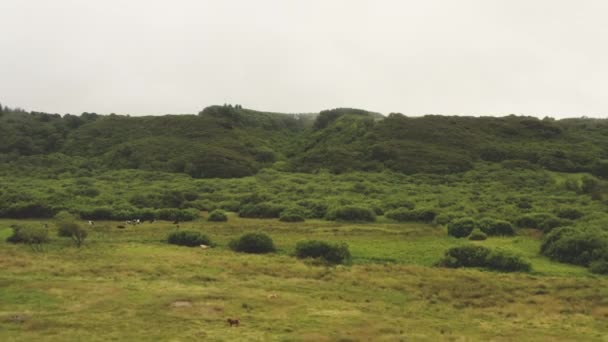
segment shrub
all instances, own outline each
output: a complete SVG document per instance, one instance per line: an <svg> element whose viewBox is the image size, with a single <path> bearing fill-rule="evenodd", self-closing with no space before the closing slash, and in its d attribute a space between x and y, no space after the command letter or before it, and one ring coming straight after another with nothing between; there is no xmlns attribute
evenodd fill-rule
<svg viewBox="0 0 608 342"><path fill-rule="evenodd" d="M372 222L376 220L376 216L373 210L365 207L354 206L350 205L351 206L344 206L336 208L331 214L330 218L338 220L349 221L367 221Z"/></svg>
<svg viewBox="0 0 608 342"><path fill-rule="evenodd" d="M80 211L80 216L82 219L95 220L110 220L115 218L112 208L104 207L100 207L98 208L88 209L84 209Z"/></svg>
<svg viewBox="0 0 608 342"><path fill-rule="evenodd" d="M322 259L328 263L335 264L342 264L350 262L351 256L347 243L340 243L334 244L322 241L314 240L309 240L307 241L301 241L296 244L295 251L296 258L318 258Z"/></svg>
<svg viewBox="0 0 608 342"><path fill-rule="evenodd" d="M206 220L213 222L225 222L229 219L228 218L225 212L221 210L217 209L209 213L208 219Z"/></svg>
<svg viewBox="0 0 608 342"><path fill-rule="evenodd" d="M2 212L3 217L20 219L25 218L51 218L56 214L58 210L50 205L45 203L36 202L32 203L26 202L18 202L12 204L6 208Z"/></svg>
<svg viewBox="0 0 608 342"><path fill-rule="evenodd" d="M485 261L490 252L488 248L482 246L472 245L463 245L465 246L454 247L447 250L444 255L443 259L440 260L438 264L440 266L453 268L464 267L482 267L485 265Z"/></svg>
<svg viewBox="0 0 608 342"><path fill-rule="evenodd" d="M541 245L541 254L557 261L587 266L592 262L608 256L608 233L594 229L578 229L571 227L561 227L553 230L547 235Z"/></svg>
<svg viewBox="0 0 608 342"><path fill-rule="evenodd" d="M509 272L527 272L531 270L531 265L520 257L508 252L497 250L493 251L483 246L469 245L449 248L445 253L443 258L436 264L439 266L452 268L467 267L480 267L498 271Z"/></svg>
<svg viewBox="0 0 608 342"><path fill-rule="evenodd" d="M60 237L70 237L72 236L72 232L77 230L78 228L79 230L79 226L77 223L73 222L63 221L59 221L57 225L58 230L57 231L57 235Z"/></svg>
<svg viewBox="0 0 608 342"><path fill-rule="evenodd" d="M72 222L58 222L58 236L63 237L71 237L77 247L81 247L88 235L88 231L76 223Z"/></svg>
<svg viewBox="0 0 608 342"><path fill-rule="evenodd" d="M239 212L239 217L254 218L279 218L280 214L284 209L284 207L273 203L263 202L264 203L250 204L244 205Z"/></svg>
<svg viewBox="0 0 608 342"><path fill-rule="evenodd" d="M170 233L167 238L167 242L170 244L178 245L180 246L195 247L202 245L212 246L212 242L207 236L196 231L180 230L182 231L175 231Z"/></svg>
<svg viewBox="0 0 608 342"><path fill-rule="evenodd" d="M433 209L427 209L421 208L419 209L415 209L414 212L416 216L416 220L428 223L432 222L437 215L437 212Z"/></svg>
<svg viewBox="0 0 608 342"><path fill-rule="evenodd" d="M156 219L156 211L152 209L146 208L142 209L141 209L134 211L133 216L130 218L136 218L142 220L152 220Z"/></svg>
<svg viewBox="0 0 608 342"><path fill-rule="evenodd" d="M463 238L467 236L472 232L476 225L475 221L471 218L462 218L454 221L449 224L447 228L448 235L453 236L457 238Z"/></svg>
<svg viewBox="0 0 608 342"><path fill-rule="evenodd" d="M552 215L547 213L535 213L531 214L528 214L521 216L515 220L515 225L520 228L540 228L543 223L547 220L556 218Z"/></svg>
<svg viewBox="0 0 608 342"><path fill-rule="evenodd" d="M272 240L269 236L263 233L248 233L243 235L237 239L233 240L229 243L229 247L233 250L238 252L253 253L259 254L266 253L274 252L276 249Z"/></svg>
<svg viewBox="0 0 608 342"><path fill-rule="evenodd" d="M226 200L228 201L223 201L218 203L217 207L224 210L232 212L238 212L241 206L240 202L235 200Z"/></svg>
<svg viewBox="0 0 608 342"><path fill-rule="evenodd" d="M305 218L316 218L318 219L323 218L327 215L327 210L328 206L326 202L314 200L302 200L297 202L297 205L303 207L305 210Z"/></svg>
<svg viewBox="0 0 608 342"><path fill-rule="evenodd" d="M12 226L13 233L6 240L7 242L12 243L22 243L30 245L39 245L45 243L49 241L48 230L41 228L35 227L37 228L32 227Z"/></svg>
<svg viewBox="0 0 608 342"><path fill-rule="evenodd" d="M370 203L369 205L373 211L374 211L375 215L379 216L384 215L384 211L383 208L376 204Z"/></svg>
<svg viewBox="0 0 608 342"><path fill-rule="evenodd" d="M495 250L490 252L486 258L486 262L484 267L494 270L506 272L529 272L531 269L531 264L520 257L514 254L504 251L499 251Z"/></svg>
<svg viewBox="0 0 608 342"><path fill-rule="evenodd" d="M487 238L487 234L478 229L475 229L469 236L469 240L473 240L477 241L486 240Z"/></svg>
<svg viewBox="0 0 608 342"><path fill-rule="evenodd" d="M291 207L282 211L280 215L280 221L287 222L301 222L305 220L305 216L304 212L301 208L297 207Z"/></svg>
<svg viewBox="0 0 608 342"><path fill-rule="evenodd" d="M608 275L608 259L599 259L601 260L597 260L590 263L589 268L590 272L597 274L603 274Z"/></svg>
<svg viewBox="0 0 608 342"><path fill-rule="evenodd" d="M416 209L412 210L404 208L389 211L385 215L386 217L399 222L413 221L432 222L437 214L435 210L429 209Z"/></svg>
<svg viewBox="0 0 608 342"><path fill-rule="evenodd" d="M543 232L547 233L554 229L555 228L560 227L567 226L572 224L572 221L558 218L556 217L550 217L552 218L547 218L547 219L540 223L539 228L544 231Z"/></svg>
<svg viewBox="0 0 608 342"><path fill-rule="evenodd" d="M565 219L575 220L584 216L583 212L575 208L571 208L563 207L565 208L560 208L556 211L556 215L560 218Z"/></svg>
<svg viewBox="0 0 608 342"><path fill-rule="evenodd" d="M73 221L77 219L77 217L73 214L65 210L63 210L59 212L54 216L54 219L61 222L68 221Z"/></svg>
<svg viewBox="0 0 608 342"><path fill-rule="evenodd" d="M182 209L168 208L164 208L156 211L156 217L161 220L173 221L177 220L178 221L193 221L199 217L199 211L195 209Z"/></svg>
<svg viewBox="0 0 608 342"><path fill-rule="evenodd" d="M455 219L463 217L461 216L463 215L459 213L449 212L447 213L442 213L437 215L433 221L434 224L439 225L446 225Z"/></svg>
<svg viewBox="0 0 608 342"><path fill-rule="evenodd" d="M486 234L490 236L507 236L514 235L515 233L514 229L511 223L507 221L502 220L498 220L490 218L484 218L478 221L478 225L481 231Z"/></svg>
<svg viewBox="0 0 608 342"><path fill-rule="evenodd" d="M399 197L391 197L384 201L383 206L384 211L388 211L401 208L402 209L407 209L411 210L415 208L415 204L409 200L405 198Z"/></svg>

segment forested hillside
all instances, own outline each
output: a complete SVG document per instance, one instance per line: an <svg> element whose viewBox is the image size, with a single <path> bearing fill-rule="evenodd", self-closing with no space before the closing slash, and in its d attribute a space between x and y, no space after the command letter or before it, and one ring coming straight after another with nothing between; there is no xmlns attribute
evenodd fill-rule
<svg viewBox="0 0 608 342"><path fill-rule="evenodd" d="M517 116L498 117L455 117L435 115L411 117L393 113L385 117L377 113L345 108L323 111L318 114L295 115L262 112L227 105L207 107L197 115L175 115L138 117L84 113L80 116L49 114L3 108L0 115L0 158L4 172L15 171L38 174L78 173L85 174L101 170L130 169L184 173L196 178L228 178L252 175L264 167L272 167L281 171L314 172L325 170L335 173L354 171L380 171L387 169L407 174L425 173L438 174L457 173L472 169L477 161L500 162L506 161L530 168L540 168L563 172L590 172L598 176L608 176L608 120L583 118L559 120Z"/></svg>

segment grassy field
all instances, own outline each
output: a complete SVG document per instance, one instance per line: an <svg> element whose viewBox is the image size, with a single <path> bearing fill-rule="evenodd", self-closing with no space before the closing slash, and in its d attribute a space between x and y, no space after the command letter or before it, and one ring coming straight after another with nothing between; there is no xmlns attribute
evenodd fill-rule
<svg viewBox="0 0 608 342"><path fill-rule="evenodd" d="M359 224L312 221L294 224L270 220L240 219L231 215L228 223L212 223L201 220L182 224L181 229L201 230L219 245L212 249L177 247L164 243L167 233L175 229L169 222L148 223L116 230L117 222L99 222L82 249L73 248L70 240L59 238L52 232L52 240L42 252L34 252L27 246L4 243L11 224L42 225L42 220L0 220L0 341L97 341L115 340L188 341L193 340L304 341L487 340L548 341L608 341L608 278L591 275L585 268L555 263L537 254L540 242L536 231L521 231L516 237L488 239L477 243L490 247L508 249L523 256L532 263L533 272L529 274L509 274L467 269L444 269L431 267L447 248L469 242L448 237L443 228L420 224L373 223ZM348 242L353 256L353 266L326 267L295 259L291 254L296 241L309 238ZM230 239L248 231L263 231L272 236L280 251L272 255L253 255L234 253L226 247ZM241 318L240 328L229 328L226 318Z"/></svg>

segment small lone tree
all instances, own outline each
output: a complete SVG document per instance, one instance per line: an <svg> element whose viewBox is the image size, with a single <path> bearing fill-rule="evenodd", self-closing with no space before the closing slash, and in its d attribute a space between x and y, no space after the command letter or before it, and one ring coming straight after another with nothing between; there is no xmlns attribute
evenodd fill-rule
<svg viewBox="0 0 608 342"><path fill-rule="evenodd" d="M84 243L88 235L87 229L86 230L76 223L72 222L60 222L58 225L58 236L63 237L71 237L76 247L80 248Z"/></svg>

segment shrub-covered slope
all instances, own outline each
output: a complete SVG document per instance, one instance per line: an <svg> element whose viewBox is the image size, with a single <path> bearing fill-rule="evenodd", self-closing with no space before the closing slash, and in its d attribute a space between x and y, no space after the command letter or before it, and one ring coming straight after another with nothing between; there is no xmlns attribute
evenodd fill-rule
<svg viewBox="0 0 608 342"><path fill-rule="evenodd" d="M453 117L434 115L413 118L394 113L385 118L380 114L357 109L342 108L324 111L318 114L293 115L255 111L236 106L208 106L197 115L175 115L136 117L85 113L80 116L49 114L3 108L0 114L0 160L3 172L60 174L65 172L82 175L98 170L131 169L184 173L196 178L241 177L254 174L263 167L273 167L284 171L317 172L324 169L334 173L354 171L379 171L386 169L408 174L422 173L449 174L470 170L477 161L502 162L517 168L542 168L563 172L590 172L599 176L608 177L608 120L592 119L576 119L558 120L516 116L497 117Z"/></svg>

